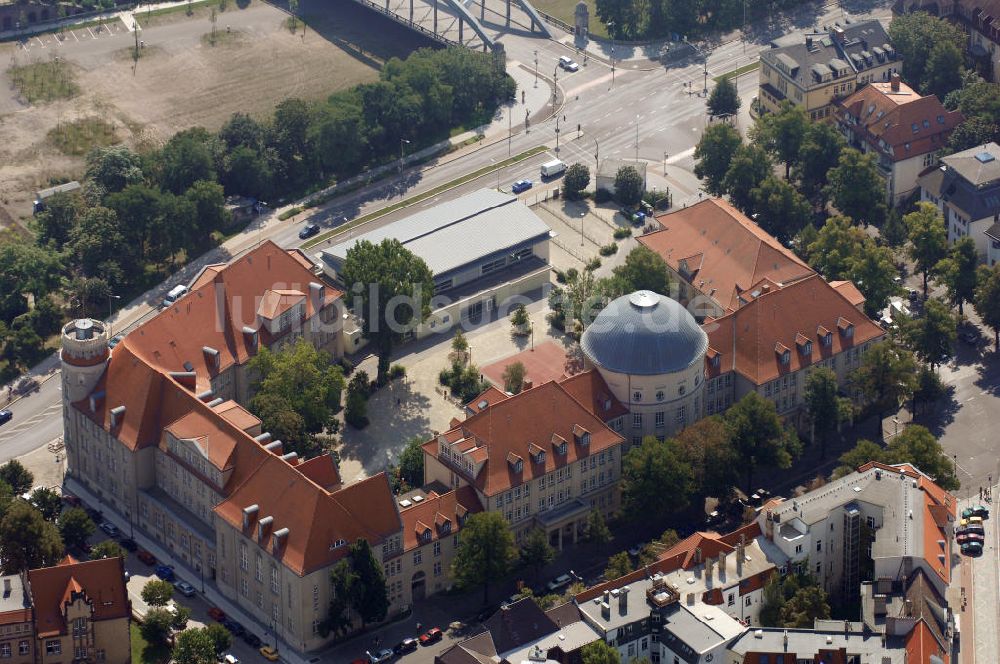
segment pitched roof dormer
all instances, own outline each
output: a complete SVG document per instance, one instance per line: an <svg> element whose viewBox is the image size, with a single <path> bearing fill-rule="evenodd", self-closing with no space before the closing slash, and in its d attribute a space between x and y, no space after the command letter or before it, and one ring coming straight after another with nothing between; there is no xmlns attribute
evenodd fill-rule
<svg viewBox="0 0 1000 664"><path fill-rule="evenodd" d="M551 443L554 450L557 455L564 456L566 455L568 447L567 441L561 435L554 433L551 439Z"/></svg>
<svg viewBox="0 0 1000 664"><path fill-rule="evenodd" d="M523 460L520 456L513 452L509 452L507 456L507 462L513 472L518 473L523 472Z"/></svg>
<svg viewBox="0 0 1000 664"><path fill-rule="evenodd" d="M842 316L838 318L837 325L840 332L845 338L852 338L854 331L854 323Z"/></svg>

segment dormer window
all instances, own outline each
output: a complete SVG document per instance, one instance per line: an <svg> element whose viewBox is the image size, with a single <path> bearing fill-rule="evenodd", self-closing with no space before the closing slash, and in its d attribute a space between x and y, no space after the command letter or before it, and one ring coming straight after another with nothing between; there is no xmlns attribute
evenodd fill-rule
<svg viewBox="0 0 1000 664"><path fill-rule="evenodd" d="M721 363L721 354L717 354L710 358L710 363L713 368L719 368Z"/></svg>
<svg viewBox="0 0 1000 664"><path fill-rule="evenodd" d="M507 455L507 461L513 472L518 473L523 472L523 462L522 457L512 452Z"/></svg>
<svg viewBox="0 0 1000 664"><path fill-rule="evenodd" d="M589 446L590 442L590 432L586 429L579 425L574 425L573 430L573 436L576 443L585 448Z"/></svg>
<svg viewBox="0 0 1000 664"><path fill-rule="evenodd" d="M849 339L853 338L854 327L853 323L844 317L840 317L837 322L838 328L845 338Z"/></svg>
<svg viewBox="0 0 1000 664"><path fill-rule="evenodd" d="M432 538L432 534L429 529L424 531L421 535L421 541L424 543L429 543Z"/></svg>
<svg viewBox="0 0 1000 664"><path fill-rule="evenodd" d="M786 365L790 363L790 349L779 342L775 344L775 351L779 358L779 360L782 365Z"/></svg>
<svg viewBox="0 0 1000 664"><path fill-rule="evenodd" d="M553 434L551 441L556 454L561 456L565 456L567 452L567 441L558 434Z"/></svg>
<svg viewBox="0 0 1000 664"><path fill-rule="evenodd" d="M446 521L441 524L440 529L441 533L444 535L450 534L451 530L451 521Z"/></svg>

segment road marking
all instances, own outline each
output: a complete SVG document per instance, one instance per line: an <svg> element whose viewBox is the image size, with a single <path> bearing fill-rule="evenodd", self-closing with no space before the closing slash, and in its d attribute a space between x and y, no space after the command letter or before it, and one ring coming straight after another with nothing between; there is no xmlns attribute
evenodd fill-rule
<svg viewBox="0 0 1000 664"><path fill-rule="evenodd" d="M46 47L44 43L40 38L36 36L35 38L42 47L44 48Z"/></svg>
<svg viewBox="0 0 1000 664"><path fill-rule="evenodd" d="M78 42L80 41L76 34L76 32L71 30L70 32L73 36L76 41Z"/></svg>
<svg viewBox="0 0 1000 664"><path fill-rule="evenodd" d="M88 27L86 29L90 34L93 39L97 39L97 38L95 34L91 29L92 28Z"/></svg>

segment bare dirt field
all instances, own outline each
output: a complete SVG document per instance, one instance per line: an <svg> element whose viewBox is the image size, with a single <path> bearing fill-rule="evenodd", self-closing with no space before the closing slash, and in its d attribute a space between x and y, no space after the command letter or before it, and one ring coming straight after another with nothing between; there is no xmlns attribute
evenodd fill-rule
<svg viewBox="0 0 1000 664"><path fill-rule="evenodd" d="M376 78L380 63L392 56L404 57L414 48L426 45L419 36L347 0L301 3L301 13L318 28L288 30L286 12L257 0L241 8L231 1L216 16L215 29L221 38L211 45L211 9L216 3L197 5L191 17L184 11L146 17L141 11L135 15L143 47L137 64L132 57L136 39L123 18L102 29L80 28L0 45L0 57L7 68L60 59L68 63L79 93L71 99L29 104L16 88L6 70L0 76L0 226L28 216L34 191L55 179L82 176L83 157L63 155L47 135L61 123L99 117L114 127L114 134L129 145L158 145L179 130L199 125L214 130L236 111L265 118L283 98L321 99L336 91Z"/></svg>

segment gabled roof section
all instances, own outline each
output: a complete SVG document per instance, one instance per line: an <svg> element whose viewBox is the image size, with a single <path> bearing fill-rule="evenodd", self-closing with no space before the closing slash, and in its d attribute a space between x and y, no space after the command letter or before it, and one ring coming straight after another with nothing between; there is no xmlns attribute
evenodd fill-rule
<svg viewBox="0 0 1000 664"><path fill-rule="evenodd" d="M855 307L837 290L816 274L793 284L765 293L737 310L717 319L706 321L703 327L709 335L709 345L723 356L717 369L710 360L706 362L706 372L709 378L733 369L755 385L759 385L884 336L884 331ZM799 345L802 352L790 352L788 364L782 363L780 354L774 352L777 345L795 349L799 334L812 340L811 354L807 355L803 346ZM832 331L830 346L822 343L821 330ZM853 326L853 332L848 332L848 325ZM808 301L809 307L801 306Z"/></svg>
<svg viewBox="0 0 1000 664"><path fill-rule="evenodd" d="M40 636L66 633L67 628L64 617L64 604L75 594L83 594L93 607L94 620L127 618L131 611L125 587L123 558L114 557L82 562L78 562L28 571L28 581L34 605L35 628Z"/></svg>
<svg viewBox="0 0 1000 664"><path fill-rule="evenodd" d="M639 242L663 257L673 270L682 274L681 259L700 255L697 272L686 273L692 286L715 301L726 311L733 311L741 305L740 296L750 292L765 279L780 286L785 286L816 274L809 266L755 223L722 199L710 198L680 210L657 217L662 229L639 237Z"/></svg>
<svg viewBox="0 0 1000 664"><path fill-rule="evenodd" d="M441 495L432 492L422 501L400 511L403 531L403 550L408 551L455 534L459 532L468 514L481 512L483 508L473 487L466 485ZM425 524L432 536L426 541L418 541L419 524ZM447 530L442 526L446 519L449 524Z"/></svg>
<svg viewBox="0 0 1000 664"><path fill-rule="evenodd" d="M563 379L560 383L564 390L579 403L602 421L607 422L628 413L628 409L617 400L601 375L595 368Z"/></svg>
<svg viewBox="0 0 1000 664"><path fill-rule="evenodd" d="M579 459L605 450L622 442L623 438L576 400L558 383L551 381L493 404L482 411L467 418L461 425L444 433L445 441L471 440L469 449L479 452L486 465L471 480L487 497L572 463ZM570 442L566 455L547 453L543 463L535 463L528 446L547 444L555 433ZM575 425L590 431L590 444L583 446L575 443L573 433ZM436 440L424 445L424 450L437 457L439 444ZM515 470L518 460L522 461L520 473ZM440 456L442 462L451 463L446 457Z"/></svg>
<svg viewBox="0 0 1000 664"><path fill-rule="evenodd" d="M492 615L484 624L491 635L498 654L503 654L532 642L559 629L559 627L530 597L507 605Z"/></svg>
<svg viewBox="0 0 1000 664"><path fill-rule="evenodd" d="M862 306L866 300L864 296L852 281L846 280L829 281L830 286L843 296L850 303L857 308Z"/></svg>

